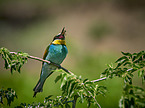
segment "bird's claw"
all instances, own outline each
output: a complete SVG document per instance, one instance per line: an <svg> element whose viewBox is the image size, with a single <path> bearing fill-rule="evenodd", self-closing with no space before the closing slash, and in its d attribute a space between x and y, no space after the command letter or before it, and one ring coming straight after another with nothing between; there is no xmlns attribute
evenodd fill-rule
<svg viewBox="0 0 145 108"><path fill-rule="evenodd" d="M58 69L61 69L61 65L58 65Z"/></svg>

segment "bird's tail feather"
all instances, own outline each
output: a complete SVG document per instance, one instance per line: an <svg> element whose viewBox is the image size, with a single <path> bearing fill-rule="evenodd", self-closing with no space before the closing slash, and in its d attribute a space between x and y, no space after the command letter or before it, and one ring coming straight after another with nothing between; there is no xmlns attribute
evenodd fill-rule
<svg viewBox="0 0 145 108"><path fill-rule="evenodd" d="M34 92L33 98L34 97L36 97L36 95L38 92L42 92L43 90L43 86L46 79L46 78L50 76L53 72L49 73L49 75L43 80L39 79L38 83L36 85L33 90Z"/></svg>
<svg viewBox="0 0 145 108"><path fill-rule="evenodd" d="M33 98L34 97L35 97L37 93L38 92L42 92L43 90L42 91L43 87L44 81L43 82L39 80L37 84L36 85L33 90L34 92Z"/></svg>

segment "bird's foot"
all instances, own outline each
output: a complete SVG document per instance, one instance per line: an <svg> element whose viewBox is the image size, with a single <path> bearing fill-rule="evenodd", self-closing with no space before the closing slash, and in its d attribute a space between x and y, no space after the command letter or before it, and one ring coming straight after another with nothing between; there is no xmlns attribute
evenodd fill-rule
<svg viewBox="0 0 145 108"><path fill-rule="evenodd" d="M57 67L59 69L61 69L62 68L60 64L58 64L51 62L51 63Z"/></svg>
<svg viewBox="0 0 145 108"><path fill-rule="evenodd" d="M61 69L61 65L58 65L58 69Z"/></svg>

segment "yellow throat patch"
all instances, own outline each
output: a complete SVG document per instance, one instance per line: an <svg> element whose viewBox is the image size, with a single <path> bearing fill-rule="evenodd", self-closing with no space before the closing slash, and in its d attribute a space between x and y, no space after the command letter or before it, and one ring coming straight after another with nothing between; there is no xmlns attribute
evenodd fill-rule
<svg viewBox="0 0 145 108"><path fill-rule="evenodd" d="M57 39L53 41L52 44L57 44L62 45L66 45L66 44L65 40L59 40Z"/></svg>

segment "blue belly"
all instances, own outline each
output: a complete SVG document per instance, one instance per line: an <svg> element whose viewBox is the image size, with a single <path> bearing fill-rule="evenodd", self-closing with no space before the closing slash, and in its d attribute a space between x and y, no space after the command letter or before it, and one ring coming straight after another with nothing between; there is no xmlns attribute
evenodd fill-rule
<svg viewBox="0 0 145 108"><path fill-rule="evenodd" d="M48 50L48 55L46 56L46 60L48 60L57 64L61 64L65 58L68 52L67 47L64 45L52 45L54 44L50 45L49 49Z"/></svg>

